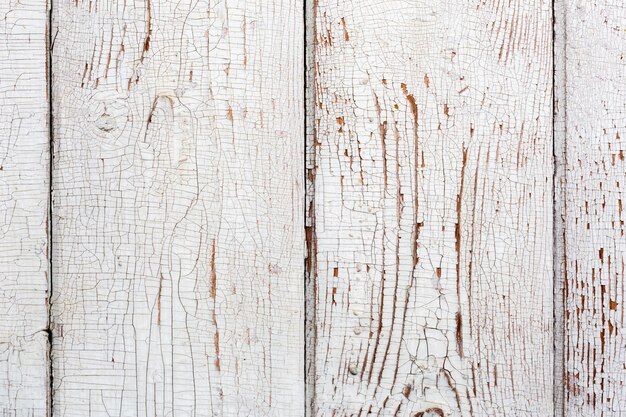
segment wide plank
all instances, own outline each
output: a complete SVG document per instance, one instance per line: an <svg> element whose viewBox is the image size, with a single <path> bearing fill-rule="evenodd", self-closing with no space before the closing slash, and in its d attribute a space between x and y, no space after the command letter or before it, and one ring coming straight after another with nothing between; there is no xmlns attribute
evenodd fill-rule
<svg viewBox="0 0 626 417"><path fill-rule="evenodd" d="M53 92L54 98L54 303L54 416L298 416L304 411L304 290L304 156L303 4L298 1L263 0L235 1L186 0L88 1L59 1L54 8Z"/></svg>
<svg viewBox="0 0 626 417"><path fill-rule="evenodd" d="M315 131L309 139L309 179L316 193L309 214L309 316L314 323L308 333L315 352L309 359L312 416L536 416L553 414L553 275L552 6L547 0L455 2L416 0L311 1L313 89L310 110Z"/></svg>

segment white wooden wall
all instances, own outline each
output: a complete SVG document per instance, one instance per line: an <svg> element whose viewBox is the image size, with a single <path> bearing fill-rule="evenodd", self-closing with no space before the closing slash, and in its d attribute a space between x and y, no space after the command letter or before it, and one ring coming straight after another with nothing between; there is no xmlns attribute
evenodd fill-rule
<svg viewBox="0 0 626 417"><path fill-rule="evenodd" d="M0 366L0 417L400 416L405 417L492 416L626 416L625 265L624 209L626 114L626 6L615 0L453 0L51 0L6 0L0 4Z"/></svg>

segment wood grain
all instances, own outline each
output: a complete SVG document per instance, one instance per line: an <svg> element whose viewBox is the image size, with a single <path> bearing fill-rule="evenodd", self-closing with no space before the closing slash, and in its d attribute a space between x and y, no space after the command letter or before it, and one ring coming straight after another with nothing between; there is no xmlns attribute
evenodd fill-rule
<svg viewBox="0 0 626 417"><path fill-rule="evenodd" d="M0 248L0 417L245 416L626 416L625 264L624 209L626 110L626 7L615 0L444 1L218 0L57 1L7 0L0 8Z"/></svg>
<svg viewBox="0 0 626 417"><path fill-rule="evenodd" d="M561 200L557 254L561 271L557 340L557 398L559 416L626 416L626 350L625 293L624 276L626 245L623 208L626 165L624 161L626 130L626 74L625 70L626 38L626 8L622 2L606 0L578 1L570 2L558 1L557 6L557 34L556 55L560 64L556 70L557 104L557 147L562 167L559 173L560 193L557 198Z"/></svg>
<svg viewBox="0 0 626 417"><path fill-rule="evenodd" d="M54 174L54 416L298 416L304 409L303 321L304 225L303 5L299 2L269 1L150 0L90 2L59 1L54 10L53 78L55 155Z"/></svg>
<svg viewBox="0 0 626 417"><path fill-rule="evenodd" d="M44 0L30 0L20 1L8 0L0 3L0 417L44 417L48 415L49 394L48 309L49 246L48 242L49 186L48 88L47 77L48 3Z"/></svg>
<svg viewBox="0 0 626 417"><path fill-rule="evenodd" d="M345 2L312 1L314 90L313 111L315 134L309 141L312 152L309 175L315 189L310 240L311 295L315 306L308 314L316 322L308 343L314 344L312 416L533 416L553 414L553 275L552 8L548 0L457 2L406 0Z"/></svg>

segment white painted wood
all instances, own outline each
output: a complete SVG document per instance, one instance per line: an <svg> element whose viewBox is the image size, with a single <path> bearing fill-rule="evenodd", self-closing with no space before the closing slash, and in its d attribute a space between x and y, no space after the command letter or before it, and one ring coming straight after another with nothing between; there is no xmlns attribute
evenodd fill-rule
<svg viewBox="0 0 626 417"><path fill-rule="evenodd" d="M563 202L561 244L559 248L560 263L565 267L562 278L562 331L557 333L556 346L564 346L557 358L561 365L555 380L562 385L560 416L626 416L626 338L624 273L626 248L623 207L626 201L623 189L626 183L626 164L624 160L626 131L626 5L620 1L603 0L583 1L557 2L558 40L556 54L564 64L557 73L557 86L562 90L557 116L562 128L557 130L558 148L563 156L563 169L561 175Z"/></svg>
<svg viewBox="0 0 626 417"><path fill-rule="evenodd" d="M46 0L28 0L22 1L6 0L0 3L0 417L46 417L48 409L48 284L49 262L48 230L49 158L47 75L47 16L48 6Z"/></svg>
<svg viewBox="0 0 626 417"><path fill-rule="evenodd" d="M54 416L299 416L304 411L304 261L304 156L303 4L299 1L260 0L238 1L186 0L98 1L59 1L54 8L53 75L55 155L53 210L54 214Z"/></svg>
<svg viewBox="0 0 626 417"><path fill-rule="evenodd" d="M315 330L313 416L541 416L553 414L553 296L552 4L546 0L462 2L414 0L312 1L315 37L314 78L315 170L313 281L309 292L315 300Z"/></svg>

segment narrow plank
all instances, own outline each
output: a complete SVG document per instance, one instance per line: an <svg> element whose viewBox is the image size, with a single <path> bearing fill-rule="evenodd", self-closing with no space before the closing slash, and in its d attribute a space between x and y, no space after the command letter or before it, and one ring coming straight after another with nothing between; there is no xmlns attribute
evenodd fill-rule
<svg viewBox="0 0 626 417"><path fill-rule="evenodd" d="M93 1L59 2L54 9L53 93L55 118L54 211L54 416L298 416L304 411L303 323L304 225L303 5L300 1L260 0L212 2L208 0Z"/></svg>
<svg viewBox="0 0 626 417"><path fill-rule="evenodd" d="M559 39L557 54L563 62L557 83L562 92L557 115L562 125L556 132L563 160L561 175L564 206L561 211L563 220L560 250L560 263L565 267L561 279L563 317L556 345L564 347L558 358L561 364L556 380L561 383L561 406L559 416L626 416L626 358L625 285L626 243L623 207L625 203L626 164L624 160L626 131L626 5L616 0L576 1L558 3Z"/></svg>
<svg viewBox="0 0 626 417"><path fill-rule="evenodd" d="M48 3L44 0L0 2L0 107L0 268L0 417L44 417L48 415L49 368L48 353L48 291L49 255L48 235L49 191L49 156L47 59L48 53Z"/></svg>
<svg viewBox="0 0 626 417"><path fill-rule="evenodd" d="M313 0L314 29L314 137L309 142L315 153L311 174L315 188L311 284L308 294L315 299L315 354L309 367L314 371L313 416L532 416L553 414L553 305L552 4L547 0L458 2L416 0L358 1Z"/></svg>

